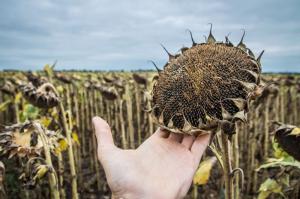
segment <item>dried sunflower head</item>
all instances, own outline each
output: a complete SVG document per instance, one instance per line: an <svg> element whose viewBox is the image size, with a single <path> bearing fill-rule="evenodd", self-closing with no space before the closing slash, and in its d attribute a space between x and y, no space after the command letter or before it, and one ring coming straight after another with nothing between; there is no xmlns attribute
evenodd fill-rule
<svg viewBox="0 0 300 199"><path fill-rule="evenodd" d="M28 81L32 83L34 87L38 87L45 83L49 82L48 81L45 77L38 76L38 75L31 72L28 72L26 75L26 76L28 80Z"/></svg>
<svg viewBox="0 0 300 199"><path fill-rule="evenodd" d="M137 74L138 73L133 73L133 75L132 75L135 82L142 85L146 86L147 84L147 79L141 75Z"/></svg>
<svg viewBox="0 0 300 199"><path fill-rule="evenodd" d="M4 80L4 81L1 86L0 89L1 91L9 95L14 95L16 92L16 86L9 80Z"/></svg>
<svg viewBox="0 0 300 199"><path fill-rule="evenodd" d="M36 121L27 122L20 124L15 124L11 126L6 126L1 130L0 135L0 155L4 155L8 154L10 158L16 155L20 157L32 157L40 155L44 145L40 136L40 131L43 131L47 139L47 144L51 151L55 154L57 148L61 139L65 139L61 135L53 131L50 131L42 127L40 123Z"/></svg>
<svg viewBox="0 0 300 199"><path fill-rule="evenodd" d="M299 149L300 143L300 128L290 125L281 125L280 127L276 129L275 134L275 138L281 148L285 151L291 156L295 158L296 160L300 161L300 147Z"/></svg>
<svg viewBox="0 0 300 199"><path fill-rule="evenodd" d="M35 131L33 126L31 122L26 122L26 123L9 126L4 127L4 128L0 134L0 143L1 155L9 154L9 158L10 158L16 155L20 157L28 156L29 157L34 156L40 154L40 153L42 149L42 144L40 140L38 138L37 132Z"/></svg>
<svg viewBox="0 0 300 199"><path fill-rule="evenodd" d="M181 50L181 54L172 55L167 51L169 58L162 71L158 71L159 75L153 87L152 94L152 114L156 122L161 126L173 132L191 134L198 133L202 130L210 130L214 129L220 124L233 124L236 119L246 120L245 115L248 110L248 101L262 92L260 81L261 67L260 60L262 52L256 60L252 52L243 42L243 36L239 44L235 46L226 38L226 42L216 42L210 30L206 43L196 44L191 36L193 43L192 48L185 48Z"/></svg>
<svg viewBox="0 0 300 199"><path fill-rule="evenodd" d="M44 159L40 158L32 158L28 160L24 173L23 172L19 178L19 179L23 181L25 187L29 189L34 189L39 180L43 179L46 175L49 172L53 172L53 168L46 164Z"/></svg>
<svg viewBox="0 0 300 199"><path fill-rule="evenodd" d="M103 79L105 82L106 83L112 83L114 80L110 77L104 76Z"/></svg>
<svg viewBox="0 0 300 199"><path fill-rule="evenodd" d="M67 84L71 84L72 82L72 78L71 77L66 75L62 73L55 73L55 77L60 81Z"/></svg>
<svg viewBox="0 0 300 199"><path fill-rule="evenodd" d="M110 86L110 87L103 85L99 85L98 84L97 89L99 89L103 97L108 100L113 101L111 100L116 100L118 97L118 93L116 89L114 88L116 87Z"/></svg>
<svg viewBox="0 0 300 199"><path fill-rule="evenodd" d="M48 83L45 83L39 86L40 87L36 87L31 83L30 83L26 85L22 85L20 88L25 99L35 106L39 107L40 108L51 108L57 106L59 103L59 97L52 84Z"/></svg>
<svg viewBox="0 0 300 199"><path fill-rule="evenodd" d="M120 78L116 78L112 83L112 85L119 89L124 90L125 86L123 85L125 85L125 81L124 80Z"/></svg>

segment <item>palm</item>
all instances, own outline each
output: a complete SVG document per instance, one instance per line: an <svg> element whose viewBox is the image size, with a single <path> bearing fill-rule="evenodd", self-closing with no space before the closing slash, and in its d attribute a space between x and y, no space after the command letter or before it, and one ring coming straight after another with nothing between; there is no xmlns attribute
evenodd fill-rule
<svg viewBox="0 0 300 199"><path fill-rule="evenodd" d="M109 147L101 144L99 141L105 139L97 137L99 143L98 152L99 158L104 168L107 178L110 187L115 196L134 198L145 198L146 195L150 198L172 198L183 197L187 192L191 184L193 176L198 166L201 156L207 145L209 136L201 136L196 139L191 136L184 136L172 134L159 130L157 130L154 134L135 150L122 150L113 146ZM94 120L95 127L97 132L97 126Z"/></svg>

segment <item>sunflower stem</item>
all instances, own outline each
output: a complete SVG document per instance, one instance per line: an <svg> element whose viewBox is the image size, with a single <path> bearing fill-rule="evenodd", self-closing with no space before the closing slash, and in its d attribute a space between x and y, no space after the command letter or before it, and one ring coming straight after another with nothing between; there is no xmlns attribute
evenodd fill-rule
<svg viewBox="0 0 300 199"><path fill-rule="evenodd" d="M72 198L74 199L78 199L77 185L77 181L75 165L73 148L72 143L71 131L68 127L67 123L66 114L62 101L60 101L59 104L59 108L61 116L61 122L63 126L63 131L65 132L67 139L69 147L68 148L68 153L70 168L71 174L72 194ZM67 90L67 94L69 92L68 88Z"/></svg>
<svg viewBox="0 0 300 199"><path fill-rule="evenodd" d="M236 128L236 133L233 138L234 139L233 146L233 153L234 163L234 167L235 169L239 168L239 137L238 137L240 133L238 132L239 130L239 128ZM242 187L239 186L240 176L240 174L237 174L235 180L234 194L236 199L240 198L240 192L242 188ZM243 187L243 182L242 185Z"/></svg>
<svg viewBox="0 0 300 199"><path fill-rule="evenodd" d="M48 141L44 131L39 125L36 125L38 131L43 144L45 159L46 164L51 168L52 168L52 171L49 172L49 181L51 196L52 199L60 199L60 195L59 193L57 179L55 171L53 167L52 161L51 158L50 150Z"/></svg>
<svg viewBox="0 0 300 199"><path fill-rule="evenodd" d="M230 151L228 137L222 130L221 136L222 142L222 146L223 164L223 168L225 184L225 199L232 199L234 198L233 185L233 178L231 174L232 172L231 160L230 155Z"/></svg>

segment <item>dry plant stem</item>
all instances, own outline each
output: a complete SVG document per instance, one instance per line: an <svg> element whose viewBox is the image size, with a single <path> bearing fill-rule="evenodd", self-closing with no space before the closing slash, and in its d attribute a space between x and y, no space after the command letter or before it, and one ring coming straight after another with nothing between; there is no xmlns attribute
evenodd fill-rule
<svg viewBox="0 0 300 199"><path fill-rule="evenodd" d="M45 161L50 168L52 168L52 170L53 171L49 172L49 181L51 196L52 199L60 199L60 196L58 188L58 184L57 179L55 174L56 174L54 169L53 166L51 158L50 150L48 146L49 146L49 142L48 144L47 140L46 136L44 132L41 128L40 126L36 126L39 133L41 139L43 143L44 153L45 157Z"/></svg>
<svg viewBox="0 0 300 199"><path fill-rule="evenodd" d="M193 199L197 199L198 197L198 186L194 184L193 187Z"/></svg>
<svg viewBox="0 0 300 199"><path fill-rule="evenodd" d="M252 149L255 149L256 140L255 135L255 125L256 127L255 120L255 114L251 114L251 118L249 118L250 123L251 123L247 130L249 132L250 132L250 129L254 129L254 132L249 133L248 134L249 138L249 142L247 148L250 149L246 151L248 152L247 155L247 191L246 191L248 195L251 192L252 188L253 173L252 169L254 164L253 160L254 161L255 150ZM257 110L256 108L255 111Z"/></svg>
<svg viewBox="0 0 300 199"><path fill-rule="evenodd" d="M141 124L140 120L141 122L140 114L141 110L140 112L140 91L139 86L136 82L135 84L135 93L136 109L136 115L137 129L138 141L138 145L142 144L141 143L141 125L139 124Z"/></svg>
<svg viewBox="0 0 300 199"><path fill-rule="evenodd" d="M81 130L82 134L82 137L81 135L82 139L81 141L83 148L82 146L82 151L83 157L86 157L86 139L85 132L87 128L86 129L85 121L86 116L87 118L86 110L87 112L86 106L86 102L85 98L86 92L85 89L82 93L82 95L81 112L82 113L81 120L82 132Z"/></svg>
<svg viewBox="0 0 300 199"><path fill-rule="evenodd" d="M64 188L64 182L63 184L64 180L63 178L64 170L64 165L63 158L61 152L59 152L57 156L58 160L58 178L60 198L63 199L67 198L66 197L65 191ZM57 91L54 87L52 87L57 96L59 96L58 92ZM51 84L53 83L52 80L51 76L49 74L49 80ZM59 112L57 108L56 107L57 112Z"/></svg>
<svg viewBox="0 0 300 199"><path fill-rule="evenodd" d="M88 131L90 130L89 125L90 121L89 119L90 115L89 112L90 114L89 106L90 108L89 103L89 90L86 90L85 95L85 116L84 120L85 124L84 137L86 145L86 147L85 156L83 157L87 157L90 152L90 147L91 147ZM91 164L91 168L93 168L93 164ZM92 158L91 160L93 160Z"/></svg>
<svg viewBox="0 0 300 199"><path fill-rule="evenodd" d="M118 100L114 100L114 110L113 114L114 113L113 117L115 121L115 130L119 130L120 128L120 124L119 117L118 112L119 114L119 105ZM117 133L114 135L118 136Z"/></svg>
<svg viewBox="0 0 300 199"><path fill-rule="evenodd" d="M223 165L224 166L223 170L224 174L225 186L225 199L234 199L233 183L232 172L230 152L230 149L229 144L228 137L223 131L221 132L222 146Z"/></svg>
<svg viewBox="0 0 300 199"><path fill-rule="evenodd" d="M60 192L60 196L62 199L66 198L64 187L63 180L64 182L63 177L64 171L63 158L61 152L59 152L57 156L58 158L58 172L59 184Z"/></svg>
<svg viewBox="0 0 300 199"><path fill-rule="evenodd" d="M292 90L293 104L293 108L294 106L293 112L293 116L294 116L293 120L293 124L297 126L298 124L298 111L300 111L296 108L298 108L297 105L297 95L296 91L297 92L295 87L294 86Z"/></svg>
<svg viewBox="0 0 300 199"><path fill-rule="evenodd" d="M15 115L16 123L20 123L19 110L19 104L18 103L14 103Z"/></svg>
<svg viewBox="0 0 300 199"><path fill-rule="evenodd" d="M3 117L3 114L0 114L0 124L4 124L4 118L6 117ZM0 104L4 102L3 96L4 97L2 92L0 92Z"/></svg>
<svg viewBox="0 0 300 199"><path fill-rule="evenodd" d="M254 120L253 124L254 132L254 136L252 141L251 150L251 164L250 171L251 169L251 174L250 179L252 176L253 182L253 183L250 189L251 192L255 192L257 189L257 172L255 172L255 170L257 167L257 161L255 157L256 151L256 149L262 147L257 145L261 142L258 143L257 137L260 132L259 128L259 122L256 120ZM259 118L260 106L259 106L255 109L254 116L255 118Z"/></svg>
<svg viewBox="0 0 300 199"><path fill-rule="evenodd" d="M294 116L295 114L294 115L296 108L295 110L294 103L295 99L293 95L294 90L294 86L293 86L289 88L290 92L290 95L287 96L291 98L289 101L288 107L290 107L293 109L291 111L290 108L289 108L289 112L290 114L288 115L289 119L290 120L286 122L292 124L295 124Z"/></svg>
<svg viewBox="0 0 300 199"><path fill-rule="evenodd" d="M111 125L110 120L111 122L110 116L110 112L109 107L110 109L109 105L109 101L107 99L106 104L106 117L109 124Z"/></svg>
<svg viewBox="0 0 300 199"><path fill-rule="evenodd" d="M92 172L95 172L95 165L96 163L94 158L93 157L95 152L94 151L93 140L93 136L91 136L92 131L91 127L92 111L92 106L93 94L93 90L87 90L86 101L87 104L86 109L86 115L85 119L86 125L86 132L85 132L87 137L88 147L88 154L92 154L92 157L90 163L90 168L93 168Z"/></svg>
<svg viewBox="0 0 300 199"><path fill-rule="evenodd" d="M101 179L100 175L99 171L100 173L99 162L96 160L98 160L97 151L97 146L95 134L93 132L93 135L91 136L93 147L95 167L96 176L97 182L97 186L98 190L101 190ZM93 104L97 104L97 99L96 90L93 90L93 96L92 101L93 99ZM92 115L98 115L99 113L99 111L96 105L96 108L91 110Z"/></svg>
<svg viewBox="0 0 300 199"><path fill-rule="evenodd" d="M104 114L103 106L104 108L103 102L103 98L99 93L99 104L98 102L100 109L99 107L100 111L99 114L102 115Z"/></svg>
<svg viewBox="0 0 300 199"><path fill-rule="evenodd" d="M251 151L252 144L254 141L254 137L253 133L248 133L247 136L247 141L249 141L245 143L245 148L250 149L250 150L246 150L246 155L247 159L246 170L247 181L246 188L246 192L248 195L251 185L251 166ZM244 126L244 132L246 135L246 132L250 132L250 127L254 126L253 125L252 115L249 114L249 127L248 125Z"/></svg>
<svg viewBox="0 0 300 199"><path fill-rule="evenodd" d="M79 131L79 128L78 128L80 123L79 114L79 106L78 99L78 95L77 91L75 93L74 91L73 99L74 103L75 113L76 125L78 129ZM77 89L76 87L75 90L77 90Z"/></svg>
<svg viewBox="0 0 300 199"><path fill-rule="evenodd" d="M279 121L284 123L285 121L285 112L284 108L285 104L285 98L284 100L285 96L286 91L285 93L285 87L283 86L280 90L280 100L281 98L280 103L281 103L280 108L281 108L280 110L281 114L280 112L281 119L280 117L281 121Z"/></svg>
<svg viewBox="0 0 300 199"><path fill-rule="evenodd" d="M88 113L86 119L87 128L90 132L92 130L91 123L91 122L93 115L92 113L93 109L93 90L91 90L89 91L88 92L87 100L88 104Z"/></svg>
<svg viewBox="0 0 300 199"><path fill-rule="evenodd" d="M61 117L60 117L62 121L61 122L63 126L63 131L65 132L67 139L69 147L68 148L68 153L70 168L72 180L72 198L74 199L78 199L77 182L76 172L75 165L73 147L71 134L71 130L70 130L67 125L66 114L64 107L61 101L60 100L59 107ZM68 88L67 91L68 93Z"/></svg>
<svg viewBox="0 0 300 199"><path fill-rule="evenodd" d="M299 110L300 106L300 96L298 95L296 95L296 103L295 110ZM295 117L296 117L296 123L295 123L298 127L300 124L299 114L298 111Z"/></svg>
<svg viewBox="0 0 300 199"><path fill-rule="evenodd" d="M75 154L79 155L77 157L77 162L76 167L78 175L78 183L81 184L83 183L82 176L82 170L81 166L82 164L82 160L81 151L79 145L78 147L76 146L77 153ZM74 106L75 110L75 115L77 130L80 131L79 127L80 123L79 114L79 107L78 98L77 100L78 95L77 90L76 92L75 90L73 97ZM80 137L81 133L78 132L78 136ZM76 90L76 86L75 89Z"/></svg>
<svg viewBox="0 0 300 199"><path fill-rule="evenodd" d="M10 110L11 112L10 107L9 105L7 109L6 107L6 110L4 112L4 120L3 124L8 123L9 123L11 115L10 114ZM5 95L4 96L4 101L6 101L7 100L9 96Z"/></svg>
<svg viewBox="0 0 300 199"><path fill-rule="evenodd" d="M280 111L277 110L280 110L280 96L278 96L280 95L276 96L275 102L275 106L274 111L275 109L274 113L275 111L275 121L279 121L279 117Z"/></svg>
<svg viewBox="0 0 300 199"><path fill-rule="evenodd" d="M265 103L264 118L264 155L265 161L268 157L269 143L269 109L270 101L270 97L267 97L266 104Z"/></svg>
<svg viewBox="0 0 300 199"><path fill-rule="evenodd" d="M111 124L112 129L114 128L115 124L113 123L115 123L113 114L113 110L114 106L113 107L114 102L112 101L110 101L108 102L109 106L109 110L108 108L110 120L109 124ZM115 132L113 129L112 131L112 135L115 136Z"/></svg>
<svg viewBox="0 0 300 199"><path fill-rule="evenodd" d="M121 99L119 99L119 104L120 102L119 108L120 106L119 118L121 126L121 133L122 145L123 149L127 149L128 147L126 136L125 129L125 124L123 114L123 100Z"/></svg>
<svg viewBox="0 0 300 199"><path fill-rule="evenodd" d="M128 127L129 136L130 144L130 148L134 149L135 147L134 132L133 123L132 125L133 120L132 113L132 105L131 101L132 102L130 94L130 89L128 84L126 84L125 89L125 94L127 110Z"/></svg>
<svg viewBox="0 0 300 199"><path fill-rule="evenodd" d="M233 143L233 150L234 164L234 168L239 168L239 138L238 136L240 135L239 128L236 128L236 132L234 136L233 137L234 142ZM234 192L236 193L234 194L236 199L240 198L239 193L240 195L240 189L239 184L240 178L240 174L236 174L235 183Z"/></svg>
<svg viewBox="0 0 300 199"><path fill-rule="evenodd" d="M70 167L72 179L72 198L74 199L78 199L77 184L77 180L75 166L74 156L72 142L71 133L67 126L67 124L65 112L64 108L62 103L60 101L59 106L59 107L61 114L63 129L66 134L67 140L69 145L68 150L68 154Z"/></svg>
<svg viewBox="0 0 300 199"><path fill-rule="evenodd" d="M153 126L153 120L151 114L148 113L147 116L148 116L148 120L149 132L149 136L154 133ZM150 110L151 108L151 104L150 100L147 100L147 109Z"/></svg>

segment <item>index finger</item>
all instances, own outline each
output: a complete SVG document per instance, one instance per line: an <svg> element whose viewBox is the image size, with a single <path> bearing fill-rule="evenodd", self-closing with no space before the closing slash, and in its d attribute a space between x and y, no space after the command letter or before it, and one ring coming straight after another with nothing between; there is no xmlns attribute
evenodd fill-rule
<svg viewBox="0 0 300 199"><path fill-rule="evenodd" d="M195 140L191 148L191 151L194 156L196 160L197 166L199 163L201 158L209 143L211 133L204 133L206 134L199 135Z"/></svg>
<svg viewBox="0 0 300 199"><path fill-rule="evenodd" d="M163 138L168 138L170 134L171 133L167 130L160 127L159 127L153 135L153 136L157 136Z"/></svg>

